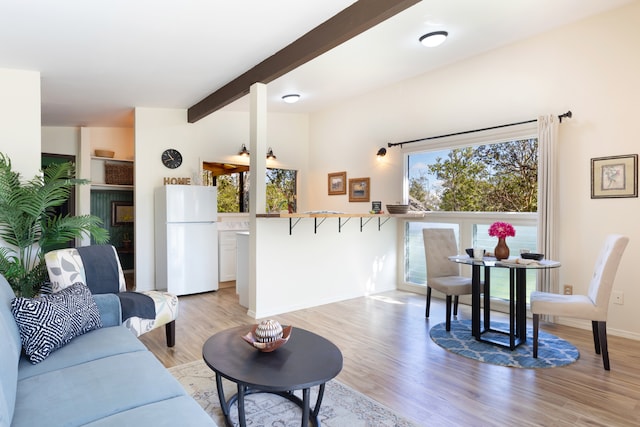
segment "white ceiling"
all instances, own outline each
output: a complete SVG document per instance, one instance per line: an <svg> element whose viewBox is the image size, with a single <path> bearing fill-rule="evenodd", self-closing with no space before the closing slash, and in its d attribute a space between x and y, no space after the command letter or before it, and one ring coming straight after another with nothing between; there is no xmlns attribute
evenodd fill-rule
<svg viewBox="0 0 640 427"><path fill-rule="evenodd" d="M351 4L353 0L302 1L298 0L55 0L1 0L0 5L0 67L41 72L42 124L49 126L96 126L131 125L133 107L188 108ZM348 98L425 72L637 0L423 0L416 5L269 84L270 111L311 112ZM417 43L421 34L444 29L451 35L439 48L426 48ZM298 104L284 104L279 100L282 95L293 92L303 95ZM225 108L234 110L248 109L248 101L243 98Z"/></svg>

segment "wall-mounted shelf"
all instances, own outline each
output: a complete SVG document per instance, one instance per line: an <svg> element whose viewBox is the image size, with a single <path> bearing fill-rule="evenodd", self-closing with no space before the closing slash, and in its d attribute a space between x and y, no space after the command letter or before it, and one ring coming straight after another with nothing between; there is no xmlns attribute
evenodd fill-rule
<svg viewBox="0 0 640 427"><path fill-rule="evenodd" d="M135 185L123 184L105 184L105 163L116 163L133 164L134 160L126 159L112 158L92 156L91 159L91 188L97 190L133 190Z"/></svg>
<svg viewBox="0 0 640 427"><path fill-rule="evenodd" d="M114 158L106 157L92 156L91 158L94 160L112 161L115 162L122 162L133 163L134 161L135 160L127 159Z"/></svg>
<svg viewBox="0 0 640 427"><path fill-rule="evenodd" d="M133 190L135 186L131 185L126 185L104 184L91 184L91 189L96 190Z"/></svg>
<svg viewBox="0 0 640 427"><path fill-rule="evenodd" d="M378 226L378 231L390 219L395 217L406 218L418 218L424 216L423 214L397 214L370 214L366 213L362 214L334 213L313 213L309 214L288 213L272 214L256 215L257 217L268 218L289 218L289 234L291 235L293 230L302 218L314 218L314 233L317 233L320 226L324 223L327 218L338 218L338 231L341 232L343 226L352 218L360 218L360 232L372 219L377 218Z"/></svg>

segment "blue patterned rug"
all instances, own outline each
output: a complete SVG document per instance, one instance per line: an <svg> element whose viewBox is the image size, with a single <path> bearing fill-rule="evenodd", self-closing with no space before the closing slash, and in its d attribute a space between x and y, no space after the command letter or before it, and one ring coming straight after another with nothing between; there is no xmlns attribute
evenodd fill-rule
<svg viewBox="0 0 640 427"><path fill-rule="evenodd" d="M476 340L471 335L471 320L454 321L451 324L451 329L448 333L445 328L445 323L441 323L431 328L430 335L434 342L448 351L482 362L505 366L521 368L545 368L569 365L579 359L579 352L575 346L564 340L540 330L539 337L538 358L534 360L532 351L533 345L532 339L533 333L532 327L527 329L527 341L516 348L514 351ZM492 328L509 330L507 323L492 322Z"/></svg>

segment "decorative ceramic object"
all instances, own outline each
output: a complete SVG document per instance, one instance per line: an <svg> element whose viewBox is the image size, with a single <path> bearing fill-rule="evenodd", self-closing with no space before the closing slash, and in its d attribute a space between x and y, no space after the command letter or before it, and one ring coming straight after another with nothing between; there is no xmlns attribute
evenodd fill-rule
<svg viewBox="0 0 640 427"><path fill-rule="evenodd" d="M407 213L409 209L409 205L407 204L403 204L391 205L387 204L386 206L388 214L407 214Z"/></svg>
<svg viewBox="0 0 640 427"><path fill-rule="evenodd" d="M277 339L282 337L283 331L282 327L278 321L268 319L260 322L257 326L255 333L256 339L260 342L265 343L277 340Z"/></svg>
<svg viewBox="0 0 640 427"><path fill-rule="evenodd" d="M291 325L281 328L281 332L279 337L274 340L265 342L260 341L257 336L257 331L260 325L254 325L251 331L242 337L244 341L245 341L262 352L270 352L275 350L286 343L291 335L292 327Z"/></svg>
<svg viewBox="0 0 640 427"><path fill-rule="evenodd" d="M494 257L499 260L508 259L510 252L505 240L507 236L508 237L515 237L516 233L514 228L511 224L504 222L499 221L492 223L488 230L488 234L493 237L498 237L498 243L494 250Z"/></svg>
<svg viewBox="0 0 640 427"><path fill-rule="evenodd" d="M521 256L521 258L526 259L531 259L537 261L542 261L540 260L544 259L544 254L536 253L522 253Z"/></svg>
<svg viewBox="0 0 640 427"><path fill-rule="evenodd" d="M510 252L509 247L507 246L505 238L498 238L498 243L494 250L494 255L496 259L501 260L509 258Z"/></svg>

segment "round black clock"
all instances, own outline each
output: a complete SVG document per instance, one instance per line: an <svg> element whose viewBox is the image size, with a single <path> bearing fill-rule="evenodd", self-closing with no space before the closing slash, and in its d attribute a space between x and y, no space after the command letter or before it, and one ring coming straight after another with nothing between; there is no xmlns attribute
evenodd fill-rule
<svg viewBox="0 0 640 427"><path fill-rule="evenodd" d="M182 164L182 155L175 149L166 149L162 154L161 158L162 162L167 168L174 169L178 167Z"/></svg>

